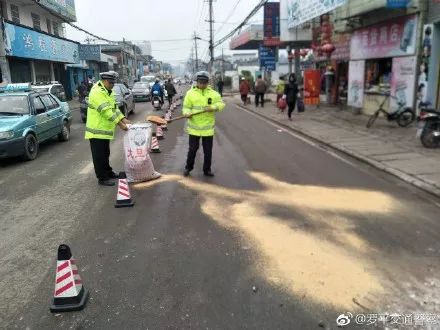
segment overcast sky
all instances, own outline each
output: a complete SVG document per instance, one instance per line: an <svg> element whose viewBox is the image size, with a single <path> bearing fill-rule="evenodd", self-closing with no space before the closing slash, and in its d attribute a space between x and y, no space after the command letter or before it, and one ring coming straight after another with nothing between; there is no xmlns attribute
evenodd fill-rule
<svg viewBox="0 0 440 330"><path fill-rule="evenodd" d="M159 60L170 62L174 64L180 61L185 61L189 56L194 42L191 40L171 42L161 42L153 40L190 39L195 30L202 39L209 40L209 23L204 21L209 18L208 3L203 0L103 0L75 0L76 5L77 25L99 36L112 40L122 40L123 36L127 40L152 40L153 56ZM215 34L214 40L219 39L236 27L261 0L216 0L214 4ZM67 37L84 43L87 35L67 26ZM208 60L208 42L199 41L199 58ZM261 9L251 20L252 23L263 23L263 13ZM230 43L226 42L222 45L226 53L230 53L228 49ZM215 56L221 54L221 47L215 49Z"/></svg>

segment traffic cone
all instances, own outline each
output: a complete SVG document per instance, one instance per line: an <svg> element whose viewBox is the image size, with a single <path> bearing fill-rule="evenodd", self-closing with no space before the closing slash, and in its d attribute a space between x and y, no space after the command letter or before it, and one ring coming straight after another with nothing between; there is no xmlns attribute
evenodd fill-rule
<svg viewBox="0 0 440 330"><path fill-rule="evenodd" d="M160 150L159 143L156 136L154 135L153 134L151 142L150 149L152 153L158 153L162 152Z"/></svg>
<svg viewBox="0 0 440 330"><path fill-rule="evenodd" d="M168 111L168 116L170 121L172 117L172 112L170 111Z"/></svg>
<svg viewBox="0 0 440 330"><path fill-rule="evenodd" d="M169 112L168 111L165 115L165 118L164 118L168 123L170 121L171 117Z"/></svg>
<svg viewBox="0 0 440 330"><path fill-rule="evenodd" d="M118 186L117 199L115 204L115 208L130 207L134 206L134 202L132 201L128 183L126 177L126 173L124 172L120 172L119 175Z"/></svg>
<svg viewBox="0 0 440 330"><path fill-rule="evenodd" d="M164 139L163 131L161 127L162 126L157 125L156 130L156 136L158 140L160 140Z"/></svg>
<svg viewBox="0 0 440 330"><path fill-rule="evenodd" d="M81 280L76 263L72 256L69 246L61 244L58 249L57 263L55 285L54 295L50 309L51 313L56 313L82 310L85 306L89 295L89 293L84 287Z"/></svg>

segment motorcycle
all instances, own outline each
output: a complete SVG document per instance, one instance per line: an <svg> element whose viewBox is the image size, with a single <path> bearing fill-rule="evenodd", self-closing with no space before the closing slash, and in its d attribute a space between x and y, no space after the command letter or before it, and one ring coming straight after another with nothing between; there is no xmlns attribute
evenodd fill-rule
<svg viewBox="0 0 440 330"><path fill-rule="evenodd" d="M158 111L161 110L162 104L160 96L158 91L154 91L153 93L152 102L154 109Z"/></svg>
<svg viewBox="0 0 440 330"><path fill-rule="evenodd" d="M430 104L424 103L421 104L420 118L418 124L417 134L417 138L420 138L423 146L427 148L436 148L440 147L440 112L438 112L433 109L426 107Z"/></svg>

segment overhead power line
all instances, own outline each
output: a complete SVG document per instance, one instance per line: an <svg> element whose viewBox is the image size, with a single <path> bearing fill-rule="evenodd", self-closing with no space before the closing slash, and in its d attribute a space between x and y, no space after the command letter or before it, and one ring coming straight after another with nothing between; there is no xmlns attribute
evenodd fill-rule
<svg viewBox="0 0 440 330"><path fill-rule="evenodd" d="M268 2L268 0L261 0L256 6L243 21L243 22L238 25L237 27L222 38L217 41L214 45L214 47L216 47L220 45L225 41L231 37L244 26L245 26L248 21L257 13L260 8L264 6L264 4Z"/></svg>
<svg viewBox="0 0 440 330"><path fill-rule="evenodd" d="M225 20L221 26L220 26L215 34L216 35L220 34L219 33L232 16L234 14L235 10L241 1L242 0L237 0L236 4L234 6L230 12L227 16Z"/></svg>
<svg viewBox="0 0 440 330"><path fill-rule="evenodd" d="M74 28L91 36L98 40L107 41L105 42L112 43L118 43L115 41L113 41L96 35L72 23L68 21L63 17L61 16L56 12L46 7L39 3L39 0L34 0L34 3L38 5L39 7L48 12L62 21L68 24Z"/></svg>

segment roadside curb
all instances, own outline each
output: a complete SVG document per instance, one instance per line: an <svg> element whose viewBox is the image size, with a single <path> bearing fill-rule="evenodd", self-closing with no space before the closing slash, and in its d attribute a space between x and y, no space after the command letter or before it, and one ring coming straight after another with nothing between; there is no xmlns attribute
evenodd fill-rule
<svg viewBox="0 0 440 330"><path fill-rule="evenodd" d="M292 131L320 144L327 146L335 150L343 153L382 171L400 179L401 180L437 197L440 197L440 188L435 185L414 176L401 171L395 168L389 167L375 160L369 158L354 151L334 143L330 143L318 137L312 135L306 131L299 128L292 127L270 117L257 112L240 104L235 103L238 107L251 112L284 128Z"/></svg>

